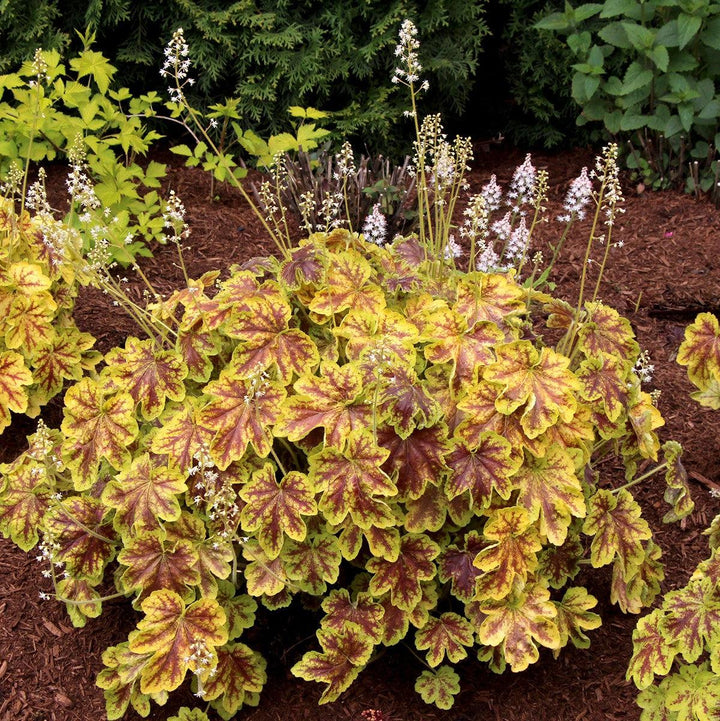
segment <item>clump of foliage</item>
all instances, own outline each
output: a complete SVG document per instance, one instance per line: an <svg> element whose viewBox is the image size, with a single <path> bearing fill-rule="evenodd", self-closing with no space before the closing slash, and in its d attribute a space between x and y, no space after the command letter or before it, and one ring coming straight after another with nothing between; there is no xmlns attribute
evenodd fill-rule
<svg viewBox="0 0 720 721"><path fill-rule="evenodd" d="M586 630L599 626L594 597L573 581L582 565L613 565L612 599L624 610L637 611L655 598L661 577L660 552L627 486L613 487L594 470L601 459L618 453L633 485L638 462L657 458L660 416L633 369L639 352L628 322L602 303L586 303L578 312L547 297L544 312L510 275L458 272L448 266L440 284L434 278L436 263L423 260L417 241L406 239L382 249L345 230L310 236L281 261L270 258L233 274L207 295L218 274L209 273L148 310L163 332L110 351L101 370L67 390L62 428L33 435L29 451L3 469L0 529L26 550L40 542L54 583L52 596L64 602L77 626L101 612L100 586L110 583L144 614L128 641L107 650L98 683L106 690L109 718L120 718L129 703L147 715L150 698L161 702L191 671L198 691L228 718L244 703L254 703L265 679L264 661L237 637L254 622L257 603L277 609L306 594L323 600L317 651L307 651L292 669L297 676L326 684L321 701L336 700L382 645L394 645L410 634L429 664L416 685L425 700L447 709L459 687L452 666L474 649L495 671L524 669L539 658L539 647L587 646ZM555 345L529 333L532 321L544 315L549 326L566 328Z"/></svg>
<svg viewBox="0 0 720 721"><path fill-rule="evenodd" d="M720 704L720 639L718 635L720 620L720 598L718 594L720 550L720 516L716 516L707 531L711 553L709 558L698 564L685 587L671 591L664 596L662 606L640 620L633 636L634 652L627 675L642 690L637 703L643 708L642 721L661 719L668 721L704 721L715 718ZM691 395L702 405L715 410L720 409L720 325L716 317L709 313L701 313L687 329L677 357L678 363L687 367L689 380L699 389ZM655 676L664 677L657 682Z"/></svg>
<svg viewBox="0 0 720 721"><path fill-rule="evenodd" d="M683 182L691 192L711 191L715 198L719 171L715 147L719 144L720 99L715 86L720 70L720 20L715 3L708 0L685 2L681 0L607 0L602 3L587 3L574 8L567 3L564 12L553 13L538 23L536 27L554 30L566 35L567 44L577 58L571 93L582 110L578 124L601 122L609 133L629 138L628 166L635 169L639 178L654 188Z"/></svg>
<svg viewBox="0 0 720 721"><path fill-rule="evenodd" d="M296 105L319 107L335 111L340 133L361 135L386 149L390 139L398 140L398 122L405 107L401 98L386 84L392 68L396 29L405 17L412 14L426 40L422 59L433 85L429 101L434 109L458 115L467 103L478 58L487 29L484 19L485 0L437 0L433 2L375 3L292 3L269 0L259 3L183 0L160 0L150 3L133 0L90 0L84 3L64 3L60 0L36 0L30 12L26 4L5 0L6 10L0 17L0 32L6 52L16 60L27 58L37 46L51 48L73 41L75 28L94 27L104 53L113 61L132 88L157 88L157 69L162 63L163 46L177 27L183 27L194 59L203 70L192 93L194 103L206 108L231 96L239 99L237 109L245 125L264 137L284 131L286 108Z"/></svg>
<svg viewBox="0 0 720 721"><path fill-rule="evenodd" d="M163 226L160 198L156 190L165 174L165 165L154 161L142 165L136 160L146 154L152 143L161 136L143 123L145 114L151 111L155 96L132 97L127 88L110 89L116 70L103 55L91 48L95 36L89 34L83 37L83 50L66 65L57 50L36 51L33 60L24 63L20 71L0 76L0 172L7 172L11 166L24 166L26 175L34 164L61 159L72 159L74 149L81 144L88 171L95 181L94 189L105 214L114 220L109 226L108 248L113 261L129 264L139 255L151 255L146 242L163 240ZM96 244L91 236L83 235L83 246L86 252ZM65 220L83 231L72 209Z"/></svg>
<svg viewBox="0 0 720 721"><path fill-rule="evenodd" d="M84 372L90 370L101 357L92 350L94 338L78 329L72 317L77 288L78 261L81 257L81 244L79 238L65 232L62 225L41 212L30 215L27 210L16 208L14 195L23 179L22 175L14 174L6 183L0 196L0 434L11 422L11 411L33 417L38 415L42 406L61 391L66 380L79 380ZM64 251L58 253L58 246L46 241L46 233L62 234Z"/></svg>

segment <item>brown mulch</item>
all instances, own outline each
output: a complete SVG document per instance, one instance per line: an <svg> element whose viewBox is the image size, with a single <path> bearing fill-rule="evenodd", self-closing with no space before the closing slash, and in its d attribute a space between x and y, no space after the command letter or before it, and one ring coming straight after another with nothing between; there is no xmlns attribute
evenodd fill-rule
<svg viewBox="0 0 720 721"><path fill-rule="evenodd" d="M619 220L614 236L625 245L613 251L600 297L630 319L643 349L647 349L656 368L653 385L662 391L659 406L667 422L660 439L676 438L684 447L697 511L680 524L664 525L663 478L652 479L635 493L662 549L666 570L663 591L684 585L697 562L708 554L703 531L720 508L720 501L708 495L709 485L720 482L720 413L701 409L688 398L692 388L674 359L686 326L700 310L720 312L720 212L708 202L670 191L647 193L627 184L625 213ZM444 712L425 705L412 688L421 667L407 647L393 647L368 667L337 703L318 707L319 686L292 677L287 670L314 642L315 619L309 611L294 609L277 612L250 633L247 642L267 656L269 679L258 708L241 709L236 718L251 721L364 721L363 711L377 709L377 721L469 721L481 718L500 721L633 721L639 718L635 687L624 679L636 617L625 615L609 604L609 575L603 568L580 579L598 599L603 627L590 633L591 649L564 648L557 660L546 650L537 664L524 673L496 676L471 658L458 665L463 689L451 711ZM51 589L32 553L26 554L0 538L0 721L95 721L105 717L102 692L93 685L105 647L125 640L136 619L127 602L109 602L100 618L89 621L86 629L73 629L61 605L39 600L38 591ZM221 188L219 201L208 201L209 182L201 171L170 167L166 187L174 189L186 205L192 233L185 259L193 276L271 252L259 222L235 192ZM98 347L104 352L135 331L131 323L100 294L88 289L77 302L77 323L98 338ZM586 149L570 153L534 156L535 164L550 171L549 217L554 218L569 184L583 165L592 165L594 155ZM558 296L575 300L586 237L580 227L571 237L554 274ZM494 172L505 186L525 154L502 149L480 154L469 180L476 190ZM177 286L182 278L172 246L158 247L153 258L142 261L143 270L164 291ZM2 436L0 460L9 460L18 453L35 423L19 417ZM181 702L193 704L188 691L173 695L167 707L154 706L150 718L166 720ZM536 229L536 247L557 239L557 224L551 222ZM58 399L42 413L55 426L61 418Z"/></svg>

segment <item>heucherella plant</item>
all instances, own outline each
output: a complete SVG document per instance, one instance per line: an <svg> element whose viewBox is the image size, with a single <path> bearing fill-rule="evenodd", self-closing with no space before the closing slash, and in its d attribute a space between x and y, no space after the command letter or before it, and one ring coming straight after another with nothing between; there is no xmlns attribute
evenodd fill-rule
<svg viewBox="0 0 720 721"><path fill-rule="evenodd" d="M672 518L688 513L687 487L678 469L678 444L660 445L656 430L664 423L635 369L640 352L628 321L597 300L585 300L579 309L519 284L513 274L458 270L453 259L427 258L417 238L400 238L380 246L345 228L311 235L281 258L258 258L221 280L220 272L207 273L164 299L153 294L143 316L146 334L106 353L103 364L68 390L60 429L39 428L24 455L0 468L0 531L26 550L37 547L51 586L41 593L66 604L71 620L79 627L100 614L106 598L127 597L142 616L127 640L106 650L97 683L105 690L108 719L121 718L130 705L145 716L189 677L194 691L227 719L245 704L256 704L266 680L265 660L242 637L257 617L313 596L321 609L316 643L295 659L293 674L323 684L321 703L335 701L382 648L408 640L425 660L415 688L427 702L449 709L460 686L453 665L474 654L494 671L521 671L538 660L542 647L556 653L569 643L585 648L602 619L593 612L597 600L576 580L581 567L612 566L611 598L623 611L636 612L655 599L663 575L659 549L630 489L656 471L666 470ZM179 239L186 232L177 198L166 215ZM613 455L626 466L624 481L600 470ZM544 322L557 342L545 341L540 329Z"/></svg>
<svg viewBox="0 0 720 721"><path fill-rule="evenodd" d="M92 350L94 338L78 329L72 317L78 282L76 261L81 257L82 242L78 234L71 232L48 213L42 182L35 183L27 194L26 209L20 209L23 202L16 202L26 181L26 174L13 165L0 190L0 433L11 423L11 412L35 417L49 400L60 392L66 380L77 380L100 360L100 355Z"/></svg>
<svg viewBox="0 0 720 721"><path fill-rule="evenodd" d="M641 691L637 701L643 710L641 720L665 719L669 721L704 721L717 718L720 701L720 598L718 594L720 549L720 516L716 516L705 533L709 536L710 556L698 564L685 587L668 592L663 599L662 605L640 620L633 636L634 651L628 671L628 678L632 678ZM678 363L687 367L688 377L697 389L691 396L702 405L715 410L720 409L720 325L716 316L702 312L687 329L677 357ZM720 489L713 487L710 492L717 496ZM670 485L668 494L674 493Z"/></svg>

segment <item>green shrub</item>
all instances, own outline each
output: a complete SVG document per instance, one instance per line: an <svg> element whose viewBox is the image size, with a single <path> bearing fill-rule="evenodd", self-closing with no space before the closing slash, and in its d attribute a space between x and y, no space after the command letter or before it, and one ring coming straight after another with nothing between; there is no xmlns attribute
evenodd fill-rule
<svg viewBox="0 0 720 721"><path fill-rule="evenodd" d="M26 174L39 162L63 159L74 165L73 155L80 155L95 183L94 190L103 211L115 220L112 224L104 223L111 236L107 237L111 260L127 264L139 255L150 255L147 242L164 238L160 199L156 191L165 173L165 165L153 161L140 165L138 158L145 155L153 142L162 136L146 126L143 115L152 108L153 96L132 97L127 88L112 89L111 85L116 70L103 55L92 49L93 35L83 37L84 49L65 64L58 52L37 50L32 61L25 62L17 72L0 76L0 173L6 173L11 167L24 168ZM66 218L83 234L85 252L96 243L88 230L93 224L80 224L73 208Z"/></svg>
<svg viewBox="0 0 720 721"><path fill-rule="evenodd" d="M540 146L546 148L567 147L588 141L587 129L579 129L576 124L577 106L571 95L572 67L574 56L562 39L550 32L538 30L535 25L541 18L562 7L563 2L544 0L502 0L495 12L496 17L491 27L500 45L493 60L502 62L502 81L508 92L509 106L503 132L516 145L523 147ZM486 59L490 55L486 49Z"/></svg>
<svg viewBox="0 0 720 721"><path fill-rule="evenodd" d="M63 0L36 0L38 19L26 28L27 4L12 3L0 17L0 30L11 44L9 55L27 59L37 46L74 41L74 29L93 26L101 49L119 69L122 76L135 92L158 88L157 68L162 64L162 48L177 27L183 28L195 62L201 68L192 102L206 108L230 95L239 99L238 109L243 125L264 136L285 130L286 109L292 105L314 106L335 112L341 134L359 134L386 150L388 138L408 137L398 122L405 107L389 84L394 61L392 54L398 25L405 17L414 17L426 41L422 59L432 86L426 110L457 114L465 107L486 27L482 16L486 0L436 0L432 2L360 3L344 0L328 3L265 0L255 3L208 0L160 0L150 3L133 0L90 0L68 3Z"/></svg>
<svg viewBox="0 0 720 721"><path fill-rule="evenodd" d="M706 533L709 537L710 557L698 564L686 586L666 593L661 606L641 619L633 635L634 653L627 673L641 690L637 703L643 708L641 721L664 719L668 721L705 721L716 718L720 704L720 598L718 594L718 562L720 558L720 514L712 522ZM689 379L698 390L691 396L702 405L720 411L720 325L717 318L709 313L701 313L686 330L684 341L679 349L677 361L687 369ZM680 465L677 472L684 473ZM657 681L654 676L664 677Z"/></svg>
<svg viewBox="0 0 720 721"><path fill-rule="evenodd" d="M567 4L564 11L551 14L537 24L538 28L555 30L567 36L567 43L577 57L571 95L581 107L578 123L602 123L609 133L629 139L628 166L636 170L637 177L656 188L684 182L690 191L712 191L715 196L720 167L717 163L716 148L719 144L720 97L715 86L720 73L720 19L716 4L707 0L688 2L681 0L607 0L603 3L587 3L574 8Z"/></svg>

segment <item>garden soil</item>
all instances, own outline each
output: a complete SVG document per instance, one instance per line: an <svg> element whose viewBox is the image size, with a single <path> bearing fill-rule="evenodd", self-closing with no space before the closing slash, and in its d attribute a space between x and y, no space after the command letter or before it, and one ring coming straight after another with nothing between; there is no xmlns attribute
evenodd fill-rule
<svg viewBox="0 0 720 721"><path fill-rule="evenodd" d="M637 721L636 688L625 679L637 616L625 615L609 603L610 576L606 569L590 570L577 580L596 596L604 625L590 633L590 649L567 648L556 658L543 648L539 662L523 673L495 675L472 657L457 665L463 687L452 710L442 711L424 704L412 688L422 666L407 644L389 648L371 664L336 703L318 706L321 686L291 677L289 670L305 651L316 648L317 615L297 607L260 615L258 624L242 639L267 657L269 678L258 708L243 708L235 717L244 721L524 721ZM599 296L631 320L641 347L649 351L655 370L652 386L662 391L658 404L666 422L660 438L681 441L697 510L680 524L664 525L664 479L658 477L633 490L664 554L665 571L664 592L684 585L697 562L709 554L703 531L720 509L720 500L710 493L720 487L720 413L700 408L688 396L693 389L675 359L685 328L700 311L720 312L720 212L708 201L670 191L651 193L625 179L626 213L620 217L614 235L624 246L613 250ZM52 590L33 554L24 554L9 541L0 539L0 721L98 721L105 718L102 692L94 683L105 647L124 641L137 619L127 601L107 601L103 615L82 629L73 629L61 604L39 600L39 592ZM181 168L169 154L160 158L170 163L165 190L174 189L186 205L191 232L184 260L193 276L273 252L257 219L235 191L221 187L211 200L209 180L200 170ZM124 342L126 336L136 332L132 323L99 292L84 289L77 305L77 325L94 335L102 352ZM593 153L584 149L558 155L534 155L535 166L548 169L550 179L549 218L557 216L566 190L583 165L593 165ZM553 274L557 296L576 301L588 227L577 225ZM493 172L506 187L524 154L511 149L479 147L469 183L477 191ZM182 276L173 247L157 246L154 256L140 264L162 293L180 285ZM35 423L19 416L1 438L0 460L8 461L20 452ZM184 688L164 707L153 706L150 718L165 721L181 704L203 706ZM552 220L536 229L533 248L540 249L557 240L560 224ZM42 413L49 425L60 424L61 400L55 399ZM50 173L57 206L61 208L65 181L60 173ZM129 292L139 300L143 290L130 273ZM619 469L600 468L609 484ZM130 711L126 718L135 721L140 718ZM598 265L590 264L591 279Z"/></svg>

